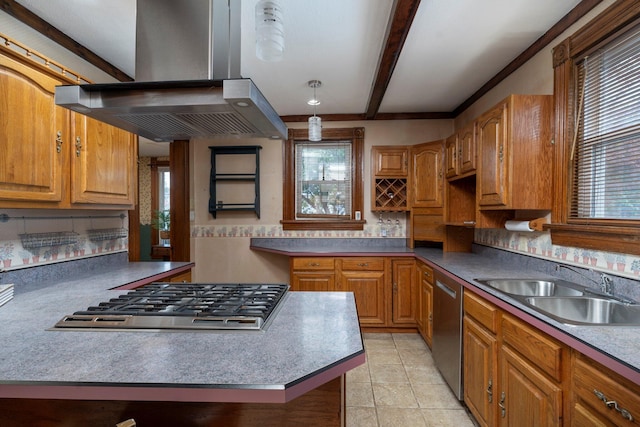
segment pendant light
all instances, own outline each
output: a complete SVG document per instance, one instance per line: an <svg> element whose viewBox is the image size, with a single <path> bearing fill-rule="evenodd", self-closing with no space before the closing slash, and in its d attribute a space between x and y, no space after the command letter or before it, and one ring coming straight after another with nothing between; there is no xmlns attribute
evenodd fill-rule
<svg viewBox="0 0 640 427"><path fill-rule="evenodd" d="M261 0L256 4L255 11L256 37L256 56L263 61L279 61L283 58L284 48L284 36L283 13L282 8L277 0Z"/></svg>
<svg viewBox="0 0 640 427"><path fill-rule="evenodd" d="M321 81L317 80L310 80L308 83L309 87L312 87L314 91L313 98L307 102L309 105L313 105L314 109L314 115L308 119L308 137L309 141L317 142L322 140L322 129L321 118L316 115L316 106L321 104L316 95L316 89L322 85Z"/></svg>

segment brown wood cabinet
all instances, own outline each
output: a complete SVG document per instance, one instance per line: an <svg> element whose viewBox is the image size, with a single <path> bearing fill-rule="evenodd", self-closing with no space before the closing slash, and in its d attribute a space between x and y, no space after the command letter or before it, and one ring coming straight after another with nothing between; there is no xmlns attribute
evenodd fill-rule
<svg viewBox="0 0 640 427"><path fill-rule="evenodd" d="M446 179L452 179L462 178L476 172L476 121L470 123L457 132L452 135L445 140L446 162Z"/></svg>
<svg viewBox="0 0 640 427"><path fill-rule="evenodd" d="M335 275L334 259L329 257L298 257L290 259L291 275L290 285L292 291L331 291L335 289Z"/></svg>
<svg viewBox="0 0 640 427"><path fill-rule="evenodd" d="M463 343L463 358L464 400L480 426L486 427L495 426L497 422L496 403L496 396L498 392L497 376L498 342L496 335L498 330L499 314L498 308L470 292L466 292L464 296Z"/></svg>
<svg viewBox="0 0 640 427"><path fill-rule="evenodd" d="M435 141L412 146L411 151L411 189L410 212L407 231L408 247L414 247L416 241L442 242L445 235L443 214L444 196L443 186L444 182L444 141Z"/></svg>
<svg viewBox="0 0 640 427"><path fill-rule="evenodd" d="M392 324L398 326L416 326L418 292L416 282L414 278L415 270L415 261L412 259L391 259L392 271L392 288L393 292L392 299Z"/></svg>
<svg viewBox="0 0 640 427"><path fill-rule="evenodd" d="M567 362L570 350L554 339L505 312L471 292L466 292L464 302L465 309L463 331L464 399L480 426L560 426L563 418L563 389L568 381L564 372L568 369Z"/></svg>
<svg viewBox="0 0 640 427"><path fill-rule="evenodd" d="M135 203L137 190L137 141L135 136L108 125L97 122L55 105L54 94L56 85L73 83L70 79L3 46L0 50L0 88L6 95L1 98L0 119L4 124L0 130L0 148L3 154L0 158L0 206L7 208L92 208L132 209Z"/></svg>
<svg viewBox="0 0 640 427"><path fill-rule="evenodd" d="M135 196L137 192L137 174L133 172L136 168L137 160L137 146L136 135L79 114L72 114L75 130L72 150L71 173L71 202L75 204L101 204L133 206L135 202Z"/></svg>
<svg viewBox="0 0 640 427"><path fill-rule="evenodd" d="M416 261L416 271L417 275L416 279L419 287L418 308L416 319L419 331L425 341L430 348L432 344L433 326L433 285L434 277L432 268L421 261Z"/></svg>
<svg viewBox="0 0 640 427"><path fill-rule="evenodd" d="M477 196L480 209L521 209L550 210L552 206L552 178L549 166L552 160L552 129L551 122L553 115L552 96L544 95L511 95L496 106L477 118L478 170Z"/></svg>
<svg viewBox="0 0 640 427"><path fill-rule="evenodd" d="M372 146L372 172L374 176L399 177L407 177L409 168L409 148L405 146Z"/></svg>
<svg viewBox="0 0 640 427"><path fill-rule="evenodd" d="M409 191L410 185L408 181L409 175L409 147L405 146L373 146L371 152L372 196L372 211L404 211L408 210L409 204Z"/></svg>
<svg viewBox="0 0 640 427"><path fill-rule="evenodd" d="M290 263L290 282L292 291L329 291L354 292L359 320L362 327L381 328L416 328L417 324L416 319L418 307L418 287L415 281L415 262L413 258L365 257L292 257Z"/></svg>
<svg viewBox="0 0 640 427"><path fill-rule="evenodd" d="M412 172L412 190L411 207L422 208L441 208L443 205L443 183L444 179L443 172L444 152L443 141L435 141L413 146L411 150L412 154L411 170Z"/></svg>
<svg viewBox="0 0 640 427"><path fill-rule="evenodd" d="M350 257L336 260L339 271L336 286L337 291L353 292L355 297L359 321L362 326L385 326L387 322L387 315L385 291L385 275L384 258L374 257Z"/></svg>
<svg viewBox="0 0 640 427"><path fill-rule="evenodd" d="M55 105L54 98L54 86L61 84L59 80L47 74L35 71L28 66L12 58L0 54L0 86L4 95L0 98L0 118L3 124L0 128L0 197L2 206L5 200L24 202L49 202L58 203L62 201L65 182L63 178L67 147L70 138L69 111ZM39 121L38 117L45 118Z"/></svg>
<svg viewBox="0 0 640 427"><path fill-rule="evenodd" d="M511 426L551 427L561 425L563 412L562 407L563 400L562 385L562 360L569 355L569 351L556 341L510 315L503 314L502 325L503 343L499 352L499 362L500 377L498 402L500 426Z"/></svg>
<svg viewBox="0 0 640 427"><path fill-rule="evenodd" d="M572 358L573 365L572 367L571 426L577 427L588 426L640 426L640 387L602 365L574 351Z"/></svg>

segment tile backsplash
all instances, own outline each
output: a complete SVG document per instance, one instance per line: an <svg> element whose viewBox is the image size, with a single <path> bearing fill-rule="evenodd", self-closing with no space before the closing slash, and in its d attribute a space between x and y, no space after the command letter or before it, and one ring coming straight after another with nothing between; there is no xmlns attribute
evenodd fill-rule
<svg viewBox="0 0 640 427"><path fill-rule="evenodd" d="M0 271L6 271L108 254L128 251L128 236L126 212L112 211L34 211L8 210L1 212L9 219L0 223Z"/></svg>
<svg viewBox="0 0 640 427"><path fill-rule="evenodd" d="M552 244L550 234L546 232L516 232L503 229L475 229L474 242L480 244L513 252L526 254L532 256L600 271L636 279L640 277L640 256L602 251L561 246Z"/></svg>

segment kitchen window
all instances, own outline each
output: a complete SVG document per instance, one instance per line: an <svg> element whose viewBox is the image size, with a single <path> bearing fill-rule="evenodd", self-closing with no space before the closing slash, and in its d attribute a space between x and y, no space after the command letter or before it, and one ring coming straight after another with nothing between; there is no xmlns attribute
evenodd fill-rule
<svg viewBox="0 0 640 427"><path fill-rule="evenodd" d="M350 128L346 129L323 129L323 139L319 142L308 141L308 131L304 129L290 129L288 139L285 143L283 217L282 224L284 230L303 229L331 230L329 229L362 230L364 222L361 218L363 205L363 160L364 128Z"/></svg>
<svg viewBox="0 0 640 427"><path fill-rule="evenodd" d="M554 173L556 200L554 207L554 223L549 226L554 244L626 253L640 254L640 136L640 9L638 2L618 1L554 49L556 120L556 143L558 147Z"/></svg>
<svg viewBox="0 0 640 427"><path fill-rule="evenodd" d="M577 83L578 123L576 135L572 143L573 166L570 219L599 219L640 220L640 129L640 27L637 27L586 56L576 64Z"/></svg>

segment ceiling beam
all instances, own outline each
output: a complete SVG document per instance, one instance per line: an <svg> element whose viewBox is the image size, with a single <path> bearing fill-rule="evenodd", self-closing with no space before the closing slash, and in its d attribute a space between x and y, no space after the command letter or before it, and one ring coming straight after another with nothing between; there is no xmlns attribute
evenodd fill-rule
<svg viewBox="0 0 640 427"><path fill-rule="evenodd" d="M414 18L421 0L395 0L392 7L392 12L387 27L383 49L378 62L375 78L365 115L367 119L374 119L378 112L383 98L386 91Z"/></svg>
<svg viewBox="0 0 640 427"><path fill-rule="evenodd" d="M133 81L134 79L121 70L94 53L59 30L14 0L0 0L0 10L1 10L17 19L78 56L110 75L119 81Z"/></svg>
<svg viewBox="0 0 640 427"><path fill-rule="evenodd" d="M353 121L376 120L419 120L450 119L454 118L453 113L449 112L417 112L413 113L377 113L373 119L367 119L366 114L323 114L321 119L325 122L330 121ZM284 116L280 116L284 122L307 122L310 115L286 115Z"/></svg>

